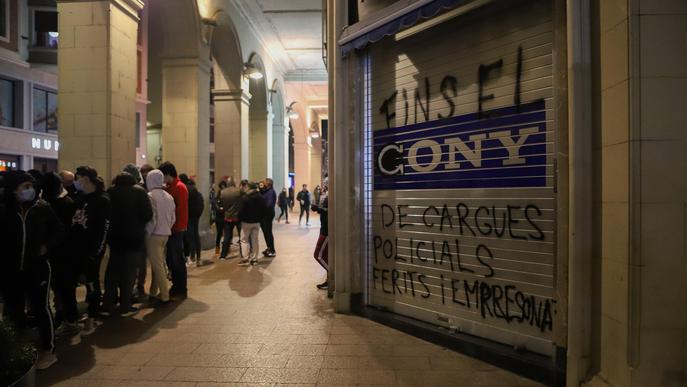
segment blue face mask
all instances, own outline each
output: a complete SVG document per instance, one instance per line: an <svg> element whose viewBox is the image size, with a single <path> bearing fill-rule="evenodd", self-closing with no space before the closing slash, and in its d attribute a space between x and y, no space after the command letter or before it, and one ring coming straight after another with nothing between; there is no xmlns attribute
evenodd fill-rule
<svg viewBox="0 0 687 387"><path fill-rule="evenodd" d="M78 191L81 192L83 191L83 187L80 181L79 180L75 180L73 184L74 188Z"/></svg>
<svg viewBox="0 0 687 387"><path fill-rule="evenodd" d="M24 190L19 193L19 198L20 202L24 203L26 202L30 202L34 200L36 195L35 188L31 187Z"/></svg>

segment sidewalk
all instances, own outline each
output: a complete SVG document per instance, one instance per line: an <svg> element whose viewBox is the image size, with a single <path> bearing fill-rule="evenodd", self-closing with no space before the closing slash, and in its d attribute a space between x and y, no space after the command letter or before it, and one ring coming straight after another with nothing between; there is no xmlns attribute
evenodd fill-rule
<svg viewBox="0 0 687 387"><path fill-rule="evenodd" d="M275 224L277 257L253 267L238 267L236 258L199 268L189 268L189 299L157 309L142 309L134 318L110 318L92 336L83 338L80 344L72 346L63 341L58 343L59 362L37 377L40 386L273 386L278 385L321 386L366 385L427 386L539 386L539 384L360 317L334 314L325 292L314 287L324 279L325 273L311 257L319 230L319 220L315 217L310 228L298 227L297 216L291 225ZM207 250L203 258L210 260L213 252Z"/></svg>

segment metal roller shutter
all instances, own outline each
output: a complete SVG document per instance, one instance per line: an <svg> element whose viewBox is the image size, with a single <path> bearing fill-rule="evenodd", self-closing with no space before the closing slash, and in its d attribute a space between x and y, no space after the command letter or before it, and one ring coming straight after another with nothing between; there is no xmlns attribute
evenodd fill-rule
<svg viewBox="0 0 687 387"><path fill-rule="evenodd" d="M551 1L499 2L461 16L425 31L396 40L388 39L372 45L364 58L366 207L368 247L366 280L367 303L393 312L462 332L552 356L552 341L557 305L555 295L556 209L555 178L555 126L553 110L553 29Z"/></svg>

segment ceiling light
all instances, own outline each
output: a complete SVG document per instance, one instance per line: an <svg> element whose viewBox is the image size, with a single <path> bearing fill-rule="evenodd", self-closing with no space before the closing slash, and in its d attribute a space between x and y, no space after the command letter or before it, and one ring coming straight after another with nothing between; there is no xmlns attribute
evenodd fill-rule
<svg viewBox="0 0 687 387"><path fill-rule="evenodd" d="M286 110L288 118L291 119L295 120L299 118L299 113L294 110L293 106L296 102L297 101L292 101L286 108Z"/></svg>
<svg viewBox="0 0 687 387"><path fill-rule="evenodd" d="M262 79L264 75L262 73L255 65L249 63L245 63L247 64L244 64L245 68L244 71L244 75L252 79L257 80Z"/></svg>

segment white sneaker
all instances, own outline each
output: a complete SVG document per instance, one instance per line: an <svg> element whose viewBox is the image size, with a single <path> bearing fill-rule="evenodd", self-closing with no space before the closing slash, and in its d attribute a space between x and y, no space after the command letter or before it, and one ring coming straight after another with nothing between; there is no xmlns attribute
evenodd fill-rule
<svg viewBox="0 0 687 387"><path fill-rule="evenodd" d="M48 368L58 361L57 356L53 353L49 351L40 351L36 365L36 369L40 370L44 370Z"/></svg>
<svg viewBox="0 0 687 387"><path fill-rule="evenodd" d="M79 333L80 329L79 325L76 323L72 323L65 321L55 330L55 335L59 337L66 336L73 336Z"/></svg>
<svg viewBox="0 0 687 387"><path fill-rule="evenodd" d="M99 324L92 318L88 318L84 320L83 327L81 330L81 336L88 336L95 332L96 329Z"/></svg>

